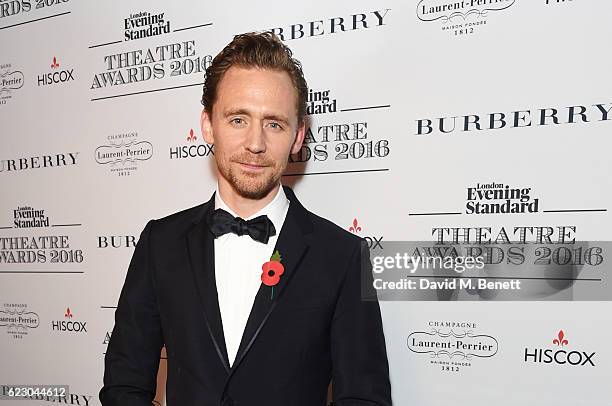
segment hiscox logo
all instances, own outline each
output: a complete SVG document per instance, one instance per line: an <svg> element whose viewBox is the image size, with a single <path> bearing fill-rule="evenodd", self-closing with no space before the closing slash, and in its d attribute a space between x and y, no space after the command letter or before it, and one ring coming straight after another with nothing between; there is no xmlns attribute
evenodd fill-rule
<svg viewBox="0 0 612 406"><path fill-rule="evenodd" d="M454 36L459 36L469 34L473 34L478 26L486 25L489 13L500 12L508 9L514 4L516 0L465 0L459 1L437 0L422 0L417 3L416 15L419 20L426 23L433 22L439 22L443 31L451 32Z"/></svg>
<svg viewBox="0 0 612 406"><path fill-rule="evenodd" d="M51 322L52 329L53 331L75 333L87 333L86 322L82 321L73 320L74 315L68 306L64 314L64 320L55 320Z"/></svg>
<svg viewBox="0 0 612 406"><path fill-rule="evenodd" d="M376 237L378 236L364 236L363 238L366 240L370 249L383 249L382 241L384 236ZM361 236L362 228L361 224L358 222L357 218L354 218L351 225L348 230L354 234Z"/></svg>
<svg viewBox="0 0 612 406"><path fill-rule="evenodd" d="M57 57L55 55L50 66L51 70L52 71L38 75L37 82L39 87L44 86L57 84L64 83L70 81L74 81L74 69L60 69L60 63Z"/></svg>
<svg viewBox="0 0 612 406"><path fill-rule="evenodd" d="M530 197L531 188L514 188L502 183L477 183L475 187L468 187L465 214L486 214L509 213L538 213L539 199Z"/></svg>
<svg viewBox="0 0 612 406"><path fill-rule="evenodd" d="M169 151L170 155L170 159L182 159L189 158L206 157L214 155L214 146L203 142L203 139L198 143L198 137L192 128L189 132L184 139L185 145L181 145L170 147Z"/></svg>
<svg viewBox="0 0 612 406"><path fill-rule="evenodd" d="M570 367L579 366L595 366L595 359L596 352L577 350L569 350L570 342L567 338L564 331L560 330L555 338L550 341L554 348L532 348L534 349L525 348L524 353L524 363L553 364L562 365Z"/></svg>

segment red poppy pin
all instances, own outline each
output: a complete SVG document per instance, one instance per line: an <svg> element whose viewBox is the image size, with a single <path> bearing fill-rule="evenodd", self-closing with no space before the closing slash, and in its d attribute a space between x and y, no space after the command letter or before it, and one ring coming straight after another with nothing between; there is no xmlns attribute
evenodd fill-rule
<svg viewBox="0 0 612 406"><path fill-rule="evenodd" d="M261 282L266 285L272 287L271 299L273 298L274 290L274 286L278 284L280 280L280 276L284 273L284 267L281 262L281 256L278 250L275 250L269 261L265 262L262 266Z"/></svg>

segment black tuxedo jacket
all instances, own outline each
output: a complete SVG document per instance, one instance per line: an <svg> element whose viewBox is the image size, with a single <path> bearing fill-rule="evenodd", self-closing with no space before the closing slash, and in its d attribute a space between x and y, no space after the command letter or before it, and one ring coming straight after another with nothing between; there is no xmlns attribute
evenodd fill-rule
<svg viewBox="0 0 612 406"><path fill-rule="evenodd" d="M204 204L148 223L142 233L131 261L115 314L115 325L105 357L104 385L99 394L102 406L150 406L156 391L156 379L162 346L166 346L167 362L166 402L168 406L320 406L325 404L328 385L331 378L334 404L340 406L391 405L388 365L378 301L362 301L362 283L371 284L371 273L361 271L361 266L371 266L365 240L306 210L289 187L283 186L290 205L275 248L280 252L285 269L271 299L271 287L262 284L255 298L234 363L229 366L217 296L214 266L214 238L204 219L207 212L214 209L214 195Z"/></svg>

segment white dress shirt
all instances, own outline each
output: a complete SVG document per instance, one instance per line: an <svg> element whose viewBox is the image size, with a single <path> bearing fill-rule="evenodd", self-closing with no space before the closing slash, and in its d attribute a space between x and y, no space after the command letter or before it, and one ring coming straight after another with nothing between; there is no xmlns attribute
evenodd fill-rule
<svg viewBox="0 0 612 406"><path fill-rule="evenodd" d="M279 234L289 208L289 202L281 185L278 192L272 201L256 213L244 220L248 220L265 214L272 222L277 233L270 237L267 244L254 240L247 234L240 236L233 233L227 233L214 239L215 261L215 274L219 305L229 361L231 366L235 359L245 326L247 321L256 295L261 284L262 265L271 258ZM239 216L230 209L220 196L218 184L215 195L215 209L220 208L225 210L235 217Z"/></svg>

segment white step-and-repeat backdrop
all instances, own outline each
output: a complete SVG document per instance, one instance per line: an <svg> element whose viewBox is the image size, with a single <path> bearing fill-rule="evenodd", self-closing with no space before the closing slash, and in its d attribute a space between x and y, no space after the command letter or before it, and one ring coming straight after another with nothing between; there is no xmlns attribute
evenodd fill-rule
<svg viewBox="0 0 612 406"><path fill-rule="evenodd" d="M537 259L555 265L571 263L599 265L588 277L519 277L524 284L539 282L529 294L457 288L447 296L438 288L436 299L381 301L395 405L511 405L600 406L612 404L610 327L612 319L603 258L597 248L610 238L612 93L610 41L612 5L600 0L427 0L267 2L157 1L0 0L0 384L69 384L71 395L61 403L98 406L106 346L112 334L115 307L135 243L146 221L208 200L215 186L213 149L203 141L199 127L203 71L234 34L256 30L274 30L302 62L309 86L309 129L303 150L293 157L283 182L292 186L307 208L368 239L375 250L389 241L470 242L480 238L500 244L549 241ZM595 293L577 300L568 291L585 285ZM52 401L34 396L21 405L47 405ZM164 361L162 357L158 400L163 403ZM516 256L509 247L502 249L510 266Z"/></svg>

